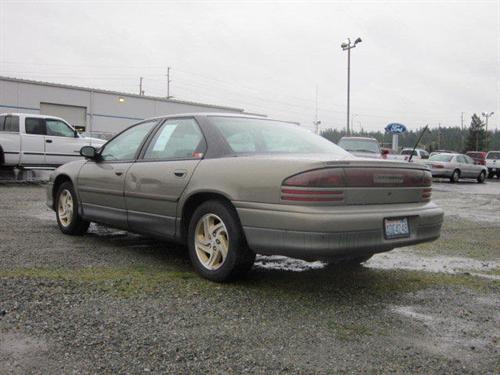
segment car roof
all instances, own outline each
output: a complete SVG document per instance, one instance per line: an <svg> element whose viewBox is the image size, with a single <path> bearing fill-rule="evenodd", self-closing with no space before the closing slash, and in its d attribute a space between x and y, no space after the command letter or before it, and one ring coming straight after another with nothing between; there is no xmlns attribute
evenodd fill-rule
<svg viewBox="0 0 500 375"><path fill-rule="evenodd" d="M48 115L35 114L29 113L24 113L10 112L8 113L0 113L0 116L22 116L36 118L45 118L61 120L65 122L68 122L62 118L56 116Z"/></svg>
<svg viewBox="0 0 500 375"><path fill-rule="evenodd" d="M343 140L341 139L356 140L367 140L379 142L374 138L370 137L361 137L349 136L345 136L340 139Z"/></svg>

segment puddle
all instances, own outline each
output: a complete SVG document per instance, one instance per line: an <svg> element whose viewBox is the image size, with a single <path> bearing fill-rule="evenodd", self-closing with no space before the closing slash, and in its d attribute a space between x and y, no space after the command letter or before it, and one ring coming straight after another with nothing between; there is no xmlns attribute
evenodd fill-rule
<svg viewBox="0 0 500 375"><path fill-rule="evenodd" d="M301 272L319 269L325 268L326 264L320 261L308 262L303 260L291 258L284 256L257 256L255 263L255 267L273 270L292 271L297 272Z"/></svg>
<svg viewBox="0 0 500 375"><path fill-rule="evenodd" d="M454 274L467 272L471 275L495 280L500 280L500 276L486 273L499 268L500 268L500 263L493 261L481 261L469 258L437 256L435 257L425 257L413 254L410 250L394 250L393 251L376 255L364 264L366 268L387 270L394 269L400 269L414 271L419 271ZM255 267L264 269L297 272L302 272L321 269L325 267L326 263L319 261L310 262L298 259L289 258L285 256L257 256L255 263Z"/></svg>
<svg viewBox="0 0 500 375"><path fill-rule="evenodd" d="M495 341L491 340L499 333L498 329L486 326L482 323L467 317L467 315L460 315L462 310L451 307L448 309L439 309L435 311L423 311L422 307L414 306L394 306L389 308L390 312L400 316L416 327L422 327L425 331L423 333L401 338L406 344L419 347L427 351L451 358L470 359L475 352L482 352Z"/></svg>
<svg viewBox="0 0 500 375"><path fill-rule="evenodd" d="M416 255L407 250L393 250L393 251L376 255L364 264L365 267L376 269L399 269L417 271L422 271L438 273L445 273L452 274L468 272L472 275L496 280L500 279L500 276L483 273L494 270L500 267L500 263L493 261L481 261L470 258L441 256L427 257Z"/></svg>
<svg viewBox="0 0 500 375"><path fill-rule="evenodd" d="M89 234L96 235L100 237L123 237L129 235L129 232L122 230L116 229L109 227L101 225L95 223L91 223L89 227L88 232Z"/></svg>

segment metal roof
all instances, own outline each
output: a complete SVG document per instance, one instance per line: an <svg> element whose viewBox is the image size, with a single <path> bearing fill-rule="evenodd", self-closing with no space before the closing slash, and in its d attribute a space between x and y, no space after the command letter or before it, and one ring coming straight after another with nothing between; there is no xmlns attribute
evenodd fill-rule
<svg viewBox="0 0 500 375"><path fill-rule="evenodd" d="M145 99L180 104L201 106L244 113L244 109L225 106L208 104L196 102L178 100L176 99L168 99L164 97L160 97L141 95L136 94L102 89L71 85L32 80L10 77L0 75L0 80L15 82L45 86L70 89L91 92L101 93L126 97L132 97L141 99Z"/></svg>

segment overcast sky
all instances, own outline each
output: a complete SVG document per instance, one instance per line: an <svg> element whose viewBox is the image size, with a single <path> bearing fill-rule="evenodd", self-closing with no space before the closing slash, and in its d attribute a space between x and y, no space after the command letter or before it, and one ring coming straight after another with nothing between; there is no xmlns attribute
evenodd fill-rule
<svg viewBox="0 0 500 375"><path fill-rule="evenodd" d="M346 121L347 55L339 46L348 37L364 40L351 52L351 110L355 129L381 130L389 122L401 122L414 129L429 123L433 126L459 125L462 111L467 125L473 112L494 111L489 127L500 128L500 1L471 1L353 2L267 2L207 1L203 2L51 1L20 1L0 0L0 75L138 93L139 76L143 76L146 95L166 96L166 66L172 67L171 95L178 99L232 106L282 119L298 121L305 126L313 128L316 91L318 86L318 115L323 127L344 128Z"/></svg>

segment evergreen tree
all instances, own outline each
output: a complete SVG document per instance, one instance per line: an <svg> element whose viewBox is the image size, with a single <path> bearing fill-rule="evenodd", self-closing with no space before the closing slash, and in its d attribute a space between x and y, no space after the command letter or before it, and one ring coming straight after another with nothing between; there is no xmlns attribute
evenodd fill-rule
<svg viewBox="0 0 500 375"><path fill-rule="evenodd" d="M484 150L485 144L486 133L485 129L485 125L475 113L472 117L470 126L468 132L467 143L467 147L466 145L467 150L473 150L477 151Z"/></svg>

